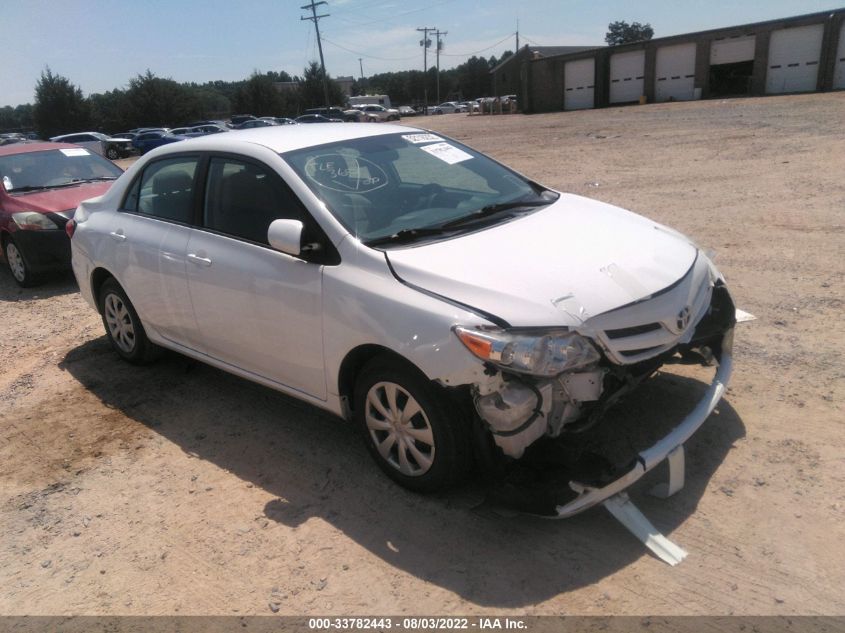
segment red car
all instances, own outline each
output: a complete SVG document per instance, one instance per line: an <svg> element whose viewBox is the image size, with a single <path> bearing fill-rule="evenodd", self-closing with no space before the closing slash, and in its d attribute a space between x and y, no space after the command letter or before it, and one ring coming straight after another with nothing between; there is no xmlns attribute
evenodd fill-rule
<svg viewBox="0 0 845 633"><path fill-rule="evenodd" d="M26 144L17 144L0 147L0 240L4 257L15 281L23 288L38 283L48 271L70 268L70 242L64 228L81 201L103 194L123 172L111 162L77 145L45 142Z"/></svg>

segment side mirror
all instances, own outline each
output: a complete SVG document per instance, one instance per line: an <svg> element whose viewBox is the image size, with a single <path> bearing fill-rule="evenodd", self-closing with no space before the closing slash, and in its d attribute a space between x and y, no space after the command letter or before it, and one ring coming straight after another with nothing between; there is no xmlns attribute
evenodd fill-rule
<svg viewBox="0 0 845 633"><path fill-rule="evenodd" d="M300 220L284 219L277 219L272 222L268 229L268 243L275 249L281 252L294 256L299 256L302 250L301 242L303 229L303 224Z"/></svg>

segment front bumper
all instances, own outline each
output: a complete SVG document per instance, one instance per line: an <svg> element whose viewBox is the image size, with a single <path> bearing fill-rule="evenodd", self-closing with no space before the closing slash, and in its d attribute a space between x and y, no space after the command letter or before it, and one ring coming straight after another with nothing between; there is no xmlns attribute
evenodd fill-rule
<svg viewBox="0 0 845 633"><path fill-rule="evenodd" d="M667 458L690 438L702 425L712 412L724 394L732 373L732 359L733 327L724 334L722 339L717 371L706 393L696 406L677 427L653 446L640 452L626 473L612 482L601 487L593 487L574 480L569 482L570 488L579 495L567 503L556 506L556 518L567 518L603 502L626 489Z"/></svg>
<svg viewBox="0 0 845 633"><path fill-rule="evenodd" d="M39 272L70 268L71 259L70 240L63 228L58 229L38 230L18 230L12 235L26 262L33 272Z"/></svg>

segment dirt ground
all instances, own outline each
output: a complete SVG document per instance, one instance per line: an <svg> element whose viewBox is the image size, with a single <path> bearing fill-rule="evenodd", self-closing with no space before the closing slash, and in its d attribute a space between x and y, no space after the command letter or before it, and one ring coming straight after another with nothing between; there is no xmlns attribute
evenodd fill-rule
<svg viewBox="0 0 845 633"><path fill-rule="evenodd" d="M759 317L737 331L735 376L725 402L687 446L687 488L666 502L644 494L660 477L654 472L630 491L633 499L662 531L690 553L675 569L659 561L599 507L565 522L501 516L477 509L483 490L476 481L448 494L425 497L403 491L379 473L349 426L316 409L172 353L144 369L121 363L106 343L98 315L84 303L70 274L31 290L18 290L6 269L0 275L0 614L508 614L845 614L845 359L845 232L845 93L654 105L533 116L473 117L450 115L410 121L456 137L550 186L617 204L678 228L715 253L739 306ZM657 418L681 409L702 384L662 376L630 406Z"/></svg>

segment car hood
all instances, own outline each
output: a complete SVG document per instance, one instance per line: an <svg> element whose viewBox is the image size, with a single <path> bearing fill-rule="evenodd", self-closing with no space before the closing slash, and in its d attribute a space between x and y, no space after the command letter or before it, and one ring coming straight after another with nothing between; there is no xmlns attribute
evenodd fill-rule
<svg viewBox="0 0 845 633"><path fill-rule="evenodd" d="M437 242L387 250L385 254L396 275L404 282L495 316L513 326L537 326L560 325L576 327L588 318L644 298L671 285L687 273L697 258L697 248L679 233L621 208L571 194L562 194L558 200L548 207L480 231Z"/></svg>
<svg viewBox="0 0 845 633"><path fill-rule="evenodd" d="M17 194L12 193L10 197L14 202L15 210L29 210L43 212L55 212L73 210L84 200L101 195L111 187L112 181L88 183L56 189Z"/></svg>

